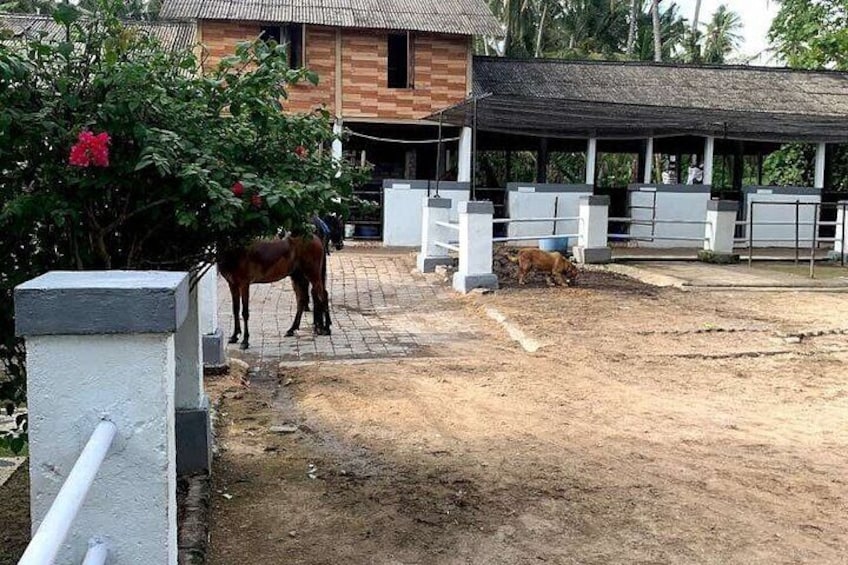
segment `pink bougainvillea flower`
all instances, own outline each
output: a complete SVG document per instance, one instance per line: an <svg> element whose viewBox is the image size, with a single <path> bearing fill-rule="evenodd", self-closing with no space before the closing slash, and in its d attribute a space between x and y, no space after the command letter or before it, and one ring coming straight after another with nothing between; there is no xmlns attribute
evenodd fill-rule
<svg viewBox="0 0 848 565"><path fill-rule="evenodd" d="M69 162L70 165L80 167L87 167L92 166L104 168L109 166L109 152L108 147L111 140L109 134L104 132L96 135L87 130L83 130L78 136L78 140L76 144L72 146L70 153Z"/></svg>
<svg viewBox="0 0 848 565"><path fill-rule="evenodd" d="M258 194L254 194L251 198L251 202L254 207L259 208L262 206L263 201L262 197Z"/></svg>
<svg viewBox="0 0 848 565"><path fill-rule="evenodd" d="M306 158L308 156L308 152L306 148L301 145L301 146L296 147L294 151L297 156L302 159Z"/></svg>
<svg viewBox="0 0 848 565"><path fill-rule="evenodd" d="M239 180L232 185L231 190L234 196L239 197L243 196L244 192L244 186Z"/></svg>

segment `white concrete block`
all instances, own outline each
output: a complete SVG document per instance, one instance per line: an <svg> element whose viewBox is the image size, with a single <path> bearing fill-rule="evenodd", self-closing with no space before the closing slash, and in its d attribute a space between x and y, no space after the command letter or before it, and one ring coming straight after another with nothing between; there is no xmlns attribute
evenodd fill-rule
<svg viewBox="0 0 848 565"><path fill-rule="evenodd" d="M117 565L145 563L175 565L177 560L176 472L174 422L174 337L170 334L130 334L90 336L68 335L31 336L27 340L29 430L30 442L31 508L34 532L98 422L106 416L117 425L118 435L74 524L56 563L74 565L82 561L92 535L106 540L111 552L110 563Z"/></svg>
<svg viewBox="0 0 848 565"><path fill-rule="evenodd" d="M753 213L753 241L754 247L794 248L796 239L796 202L798 203L797 210L798 227L797 238L801 247L808 248L812 245L813 231L813 224L817 217L817 204L821 203L821 191L813 188L801 187L744 187L745 205L745 218L748 223ZM747 232L748 226L746 225L745 237L747 242L750 236Z"/></svg>
<svg viewBox="0 0 848 565"><path fill-rule="evenodd" d="M200 330L199 285L189 291L189 299L188 312L185 320L177 331L175 339L176 369L175 404L178 409L195 409L201 406L203 391L202 339Z"/></svg>
<svg viewBox="0 0 848 565"><path fill-rule="evenodd" d="M663 248L690 247L702 248L704 244L704 223L706 218L707 204L711 198L711 187L704 185L632 185L629 190L630 217L638 222L631 225L630 235L639 240L635 243L641 247ZM650 225L654 218L659 221L656 225Z"/></svg>
<svg viewBox="0 0 848 565"><path fill-rule="evenodd" d="M383 217L383 245L389 247L419 247L422 235L423 201L428 195L428 181L431 197L435 196L435 183L431 181L397 180L386 180L384 184ZM440 197L451 200L452 204L450 217L453 222L458 221L458 203L470 200L470 187L467 183L441 182L439 192Z"/></svg>
<svg viewBox="0 0 848 565"><path fill-rule="evenodd" d="M711 200L708 204L706 219L704 249L718 255L732 255L734 251L734 242L738 209L738 202Z"/></svg>
<svg viewBox="0 0 848 565"><path fill-rule="evenodd" d="M524 183L509 183L507 189L507 210L510 219L519 219L553 217L577 217L581 197L592 195L593 187L589 185L567 185ZM507 233L508 237L537 236L543 237L552 235L555 229L557 235L576 234L578 230L578 219L568 221L552 222L515 223L508 224ZM519 245L536 246L538 242L532 241L514 242L510 245ZM570 245L576 245L576 238ZM555 207L558 212L554 215Z"/></svg>

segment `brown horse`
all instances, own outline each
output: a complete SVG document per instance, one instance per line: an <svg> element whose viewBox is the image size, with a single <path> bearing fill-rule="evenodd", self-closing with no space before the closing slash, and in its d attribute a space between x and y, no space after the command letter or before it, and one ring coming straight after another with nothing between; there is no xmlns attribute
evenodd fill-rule
<svg viewBox="0 0 848 565"><path fill-rule="evenodd" d="M244 326L244 332L241 349L249 348L249 290L252 283L273 283L290 276L297 298L297 314L286 336L293 336L295 331L299 329L302 315L308 303L308 291L311 283L314 307L313 322L315 335L331 335L328 294L326 288L326 255L322 242L317 236L295 237L288 236L282 239L258 240L247 247L227 251L220 256L218 263L219 270L229 285L233 303L234 331L229 342L237 343L241 330L239 311L240 301Z"/></svg>

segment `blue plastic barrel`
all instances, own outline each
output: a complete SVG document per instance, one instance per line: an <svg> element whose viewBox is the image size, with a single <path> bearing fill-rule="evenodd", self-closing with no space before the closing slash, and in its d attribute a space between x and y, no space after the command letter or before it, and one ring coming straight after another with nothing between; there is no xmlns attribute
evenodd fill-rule
<svg viewBox="0 0 848 565"><path fill-rule="evenodd" d="M539 240L539 248L544 251L549 252L567 252L569 245L569 238L543 238Z"/></svg>

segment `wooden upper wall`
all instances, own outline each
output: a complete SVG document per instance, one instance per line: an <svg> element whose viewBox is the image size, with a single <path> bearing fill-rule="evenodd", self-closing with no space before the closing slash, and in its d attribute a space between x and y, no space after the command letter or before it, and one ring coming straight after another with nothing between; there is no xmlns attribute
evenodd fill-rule
<svg viewBox="0 0 848 565"><path fill-rule="evenodd" d="M387 31L306 26L305 66L319 75L320 81L317 86L303 84L291 88L286 107L291 112L308 112L323 106L337 116L337 98L341 99L341 115L346 118L368 118L378 120L417 120L465 99L469 88L471 37L414 32L414 88L403 89L387 88ZM233 53L237 42L254 38L260 34L260 24L240 22L200 21L198 25L199 40L208 51L207 68L215 65L220 59ZM341 97L336 97L337 65L341 65ZM338 44L341 48L340 62L337 58Z"/></svg>

